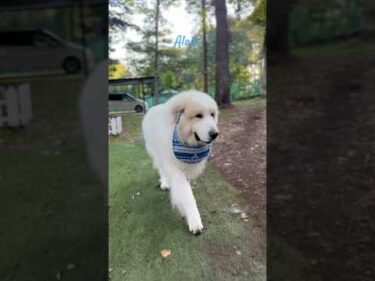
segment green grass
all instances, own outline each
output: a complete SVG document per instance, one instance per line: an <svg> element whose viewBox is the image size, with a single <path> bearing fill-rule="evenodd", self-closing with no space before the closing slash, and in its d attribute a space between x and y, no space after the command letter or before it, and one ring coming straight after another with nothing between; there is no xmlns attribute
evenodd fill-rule
<svg viewBox="0 0 375 281"><path fill-rule="evenodd" d="M26 144L41 145L56 143L56 139L67 138L73 137L71 133L72 126L76 126L79 119L79 101L83 80L81 79L66 79L66 80L54 78L54 87L51 89L51 82L46 82L43 80L33 80L29 81L31 91L32 105L32 117L31 122L21 129L5 130L0 130L0 144L11 145L13 146ZM18 82L23 83L23 81Z"/></svg>
<svg viewBox="0 0 375 281"><path fill-rule="evenodd" d="M110 155L110 181L109 200L110 204L109 219L109 244L111 276L113 280L147 281L168 280L265 280L265 265L259 260L252 258L252 250L256 241L262 238L253 236L251 222L245 222L229 213L229 209L232 203L244 203L243 199L213 167L209 166L203 177L199 179L195 190L195 194L205 228L203 233L199 236L194 236L188 232L187 227L179 216L171 211L168 193L157 188L158 179L157 174L152 168L151 161L145 152L143 144L112 144L109 151ZM158 253L165 248L173 250L171 256L164 260ZM242 256L236 255L234 245L242 252Z"/></svg>
<svg viewBox="0 0 375 281"><path fill-rule="evenodd" d="M232 107L220 110L220 114L219 116L220 122L229 120L238 107L246 107L256 109L266 108L266 98L260 97L256 97L254 98L247 99L235 101L232 102Z"/></svg>
<svg viewBox="0 0 375 281"><path fill-rule="evenodd" d="M175 213L171 210L168 192L163 191L158 188L158 176L156 171L152 169L152 163L144 148L140 126L143 114L128 114L123 116L125 135L116 138L110 138L109 155L109 263L111 280L118 281L122 280L137 281L167 281L171 280L188 281L197 281L262 280L266 280L265 263L259 255L259 241L266 239L253 231L252 221L245 222L229 212L230 206L235 203L246 205L244 199L213 166L209 164L203 176L199 178L194 192L201 214L204 226L204 232L198 236L194 236L190 233L184 221ZM237 102L237 106L262 106L263 100L257 98L250 101ZM160 256L161 249L171 249L172 253L168 258L164 259ZM234 109L226 109L222 113L227 114ZM236 254L236 249L240 251L241 255Z"/></svg>
<svg viewBox="0 0 375 281"><path fill-rule="evenodd" d="M59 270L70 280L83 280L92 279L96 275L104 276L105 272L99 272L100 268L92 269L92 264L100 262L98 258L104 247L98 241L105 243L105 222L103 201L103 193L99 185L86 163L82 147L72 146L62 147L47 147L42 150L38 149L14 149L0 150L0 183L2 196L0 196L1 211L0 216L0 240L5 243L0 243L0 251L6 258L0 264L1 280L31 280L30 276L36 280L56 280L56 274ZM67 272L66 265L73 262L78 270ZM92 272L91 278L84 273Z"/></svg>
<svg viewBox="0 0 375 281"><path fill-rule="evenodd" d="M89 168L80 131L78 105L83 79L54 79L54 87L43 79L35 79L30 82L32 99L33 117L31 121L24 129L0 129L0 185L1 189L0 236L0 251L6 258L0 262L0 280L52 280L56 280L56 274L60 270L63 280L92 280L96 277L107 275L102 266L93 269L92 265L101 263L105 251L106 237L106 207L103 201L105 192ZM72 262L77 270L66 271L66 265Z"/></svg>
<svg viewBox="0 0 375 281"><path fill-rule="evenodd" d="M236 106L244 106L254 108L264 108L266 105L266 99L262 97L256 97L254 98L241 100L235 101L232 104Z"/></svg>
<svg viewBox="0 0 375 281"><path fill-rule="evenodd" d="M121 135L117 136L110 136L109 140L111 143L134 142L138 142L142 140L142 138L141 123L144 116L144 113L124 113L126 114L121 114L122 119L123 131Z"/></svg>

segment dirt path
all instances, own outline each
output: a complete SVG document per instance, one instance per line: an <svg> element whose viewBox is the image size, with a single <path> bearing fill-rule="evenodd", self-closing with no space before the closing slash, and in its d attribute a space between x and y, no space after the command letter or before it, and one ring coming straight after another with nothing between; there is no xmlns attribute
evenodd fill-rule
<svg viewBox="0 0 375 281"><path fill-rule="evenodd" d="M215 145L211 160L214 164L234 187L238 189L244 196L249 204L245 207L248 214L255 222L256 231L262 236L265 237L266 225L266 112L265 108L257 108L246 106L235 106L229 110L232 112L230 118L222 120L219 125L220 135ZM262 256L265 255L266 243L265 238L261 246Z"/></svg>
<svg viewBox="0 0 375 281"><path fill-rule="evenodd" d="M370 261L374 260L374 251L369 251L374 245L372 237L375 228L369 216L374 213L375 207L374 200L375 166L374 147L375 125L374 89L373 48L367 57L362 49L358 51L328 56L320 53L304 57L290 58L290 63L271 66L266 77L272 86L273 94L268 96L269 124L267 133L269 137L268 146L269 159L268 164L268 185L273 188L268 197L268 229L274 239L282 240L290 249L296 249L304 261L300 266L306 271L320 275L318 280L355 280L373 280L374 269ZM284 267L282 263L287 263L288 259L275 258L272 262L280 267L288 268L295 267L296 263ZM276 247L270 247L269 255L278 254ZM301 281L301 277L286 279Z"/></svg>

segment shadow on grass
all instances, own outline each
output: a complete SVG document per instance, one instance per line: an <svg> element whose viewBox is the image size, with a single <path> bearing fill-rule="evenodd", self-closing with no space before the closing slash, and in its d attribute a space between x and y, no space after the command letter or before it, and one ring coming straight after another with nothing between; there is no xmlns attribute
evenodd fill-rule
<svg viewBox="0 0 375 281"><path fill-rule="evenodd" d="M145 152L143 144L111 144L109 150L109 165L110 175L109 200L110 204L109 217L109 257L111 280L140 280L144 281L195 280L265 280L265 262L260 259L256 249L260 239L265 237L258 237L252 232L251 219L246 223L238 217L233 216L229 211L230 206L234 203L242 204L244 199L227 183L221 174L209 165L205 173L197 182L197 187L194 192L200 209L204 226L204 232L198 236L194 236L189 233L183 220L176 214L171 211L168 193L157 188L158 179L157 174L152 168L151 161ZM171 249L172 253L168 258L164 259L159 255L160 251L165 248Z"/></svg>

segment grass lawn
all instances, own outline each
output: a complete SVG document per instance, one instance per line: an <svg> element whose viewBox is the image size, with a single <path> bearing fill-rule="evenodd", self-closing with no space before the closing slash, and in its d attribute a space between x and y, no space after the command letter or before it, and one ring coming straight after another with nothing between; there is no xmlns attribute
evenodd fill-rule
<svg viewBox="0 0 375 281"><path fill-rule="evenodd" d="M255 98L240 100L232 102L233 105L238 106L243 106L255 108L265 108L266 106L266 99L262 97L253 97Z"/></svg>
<svg viewBox="0 0 375 281"><path fill-rule="evenodd" d="M103 200L103 191L100 185L96 182L87 165L82 152L82 148L70 146L65 148L53 147L46 147L43 151L39 149L16 149L0 150L0 183L2 196L0 196L1 211L0 216L0 252L7 258L0 262L0 280L56 280L56 274L60 271L66 280L92 280L96 276L104 276L105 272L100 268L92 269L92 264L98 264L105 251L104 243L106 238L104 229L105 223ZM66 268L72 262L77 270L68 271ZM72 162L76 164L72 170Z"/></svg>
<svg viewBox="0 0 375 281"><path fill-rule="evenodd" d="M131 137L122 142L118 139L109 145L109 263L111 280L148 281L159 281L178 280L182 281L211 280L266 280L266 274L265 263L258 256L256 251L257 245L263 237L258 237L252 230L252 222L251 217L247 223L230 212L231 205L236 203L244 206L245 202L241 196L212 165L209 165L203 176L199 178L194 191L205 229L202 234L196 237L190 234L183 220L176 214L171 211L168 193L157 188L158 180L157 172L152 169L151 161L145 151L142 139L140 135L140 123L142 115L131 114L124 116L124 129ZM171 249L171 255L165 259L160 256L160 251L164 249Z"/></svg>
<svg viewBox="0 0 375 281"><path fill-rule="evenodd" d="M23 80L11 81L2 81L5 83L29 83L31 91L32 105L32 117L31 122L21 129L4 130L0 130L0 144L16 146L19 145L45 145L55 144L60 138L72 138L72 127L78 127L79 117L79 101L83 80L66 77L66 79L52 78L54 82L54 88L51 87L51 82L45 78L27 81Z"/></svg>
<svg viewBox="0 0 375 281"><path fill-rule="evenodd" d="M0 261L0 280L58 280L56 275L60 274L62 280L93 280L99 277L107 277L104 266L93 268L93 264L105 264L106 240L106 207L104 203L105 191L95 178L88 165L79 128L78 103L82 80L55 80L55 88L41 80L31 82L33 118L24 129L0 129L0 184L1 190L0 203L1 207L0 218L0 251L6 259ZM74 264L74 270L67 270L68 264Z"/></svg>
<svg viewBox="0 0 375 281"><path fill-rule="evenodd" d="M318 44L298 47L291 49L293 55L305 57L314 56L334 57L363 55L365 53L373 53L375 50L373 46L370 42L364 42L363 39L357 38L351 38L353 39L348 39Z"/></svg>
<svg viewBox="0 0 375 281"><path fill-rule="evenodd" d="M255 109L261 109L266 107L266 98L260 97L252 97L254 98L240 100L236 101L233 101L232 104L235 107L230 107L226 109L221 109L220 111L219 118L221 122L224 121L224 122L228 120L232 117L235 112L237 107L247 107Z"/></svg>

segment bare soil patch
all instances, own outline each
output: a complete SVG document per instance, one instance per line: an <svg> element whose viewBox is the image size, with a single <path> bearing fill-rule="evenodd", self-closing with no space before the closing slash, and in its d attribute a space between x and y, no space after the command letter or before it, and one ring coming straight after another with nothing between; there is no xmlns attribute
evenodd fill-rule
<svg viewBox="0 0 375 281"><path fill-rule="evenodd" d="M266 231L266 112L265 108L245 106L234 106L228 109L230 116L219 123L220 134L215 144L211 158L212 163L216 166L232 185L240 191L246 199L247 203L246 210L248 215L253 222L257 232L262 236L261 255L265 258L266 243L265 239Z"/></svg>

